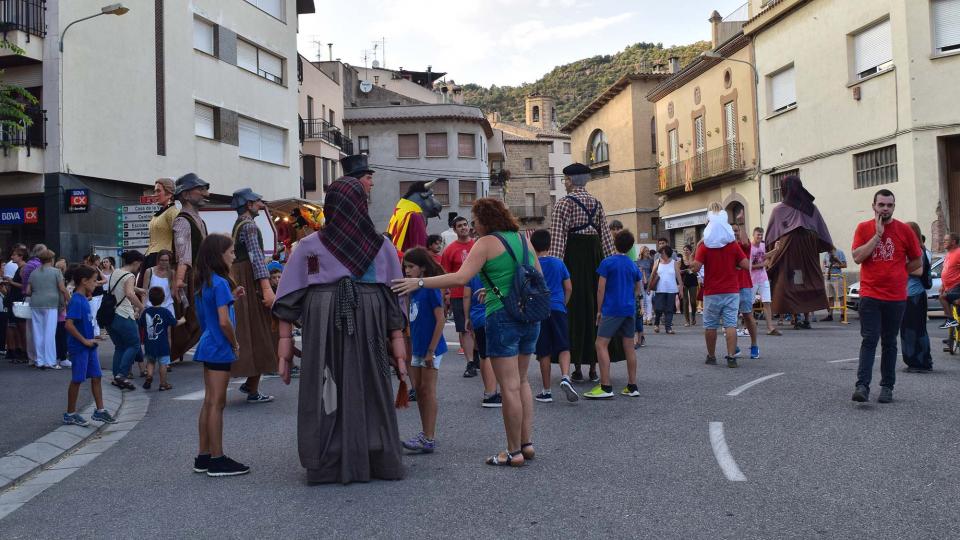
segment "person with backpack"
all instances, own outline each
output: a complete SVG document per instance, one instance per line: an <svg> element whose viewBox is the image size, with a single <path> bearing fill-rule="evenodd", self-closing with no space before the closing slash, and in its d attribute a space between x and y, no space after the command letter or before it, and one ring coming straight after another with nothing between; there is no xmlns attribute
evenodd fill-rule
<svg viewBox="0 0 960 540"><path fill-rule="evenodd" d="M612 235L606 223L606 218L602 204L584 188L591 175L591 169L586 165L575 163L563 168L565 188L568 194L557 201L553 214L550 230L551 246L548 255L562 260L569 271L573 289L573 293L568 304L569 333L571 357L575 367L571 376L573 382L584 382L581 366L585 364L589 366L589 380L599 382L596 366L595 342L596 338L596 295L598 280L597 269L604 258L615 254ZM611 345L611 358L616 360L625 358L618 339Z"/></svg>
<svg viewBox="0 0 960 540"><path fill-rule="evenodd" d="M532 392L527 376L528 366L535 352L541 321L550 315L550 297L535 250L526 237L519 233L519 224L502 202L492 198L482 198L475 201L472 208L474 226L480 237L457 272L434 277L393 279L393 291L402 295L409 295L422 288L441 289L466 285L479 272L486 292L486 354L490 357L502 397L502 413L507 439L507 449L486 459L488 465L520 467L536 456L532 440L534 408Z"/></svg>
<svg viewBox="0 0 960 540"><path fill-rule="evenodd" d="M137 321L145 308L136 292L136 276L144 259L143 253L131 249L122 254L123 265L112 273L108 282L108 292L104 296L96 315L99 326L109 329L109 336L115 347L113 358L112 369L114 378L111 384L123 390L133 390L137 387L127 379L126 375L140 352L141 341Z"/></svg>

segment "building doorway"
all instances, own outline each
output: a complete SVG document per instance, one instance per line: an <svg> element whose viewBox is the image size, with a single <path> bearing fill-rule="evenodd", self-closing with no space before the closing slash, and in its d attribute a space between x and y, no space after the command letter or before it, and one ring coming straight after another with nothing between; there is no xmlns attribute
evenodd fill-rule
<svg viewBox="0 0 960 540"><path fill-rule="evenodd" d="M944 180L946 181L948 197L949 227L949 231L960 231L960 136L943 138L944 152Z"/></svg>
<svg viewBox="0 0 960 540"><path fill-rule="evenodd" d="M737 201L733 201L725 208L728 215L728 221L731 225L736 224L743 228L745 224L745 210L744 205Z"/></svg>

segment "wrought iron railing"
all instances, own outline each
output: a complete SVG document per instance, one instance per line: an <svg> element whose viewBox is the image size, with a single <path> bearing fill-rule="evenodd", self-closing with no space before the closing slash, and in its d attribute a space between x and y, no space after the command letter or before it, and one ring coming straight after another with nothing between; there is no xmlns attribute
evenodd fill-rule
<svg viewBox="0 0 960 540"><path fill-rule="evenodd" d="M45 12L46 8L46 0L0 0L0 31L19 30L43 38L46 34Z"/></svg>
<svg viewBox="0 0 960 540"><path fill-rule="evenodd" d="M544 206L510 206L509 209L513 216L519 219L546 218L548 208L545 204Z"/></svg>
<svg viewBox="0 0 960 540"><path fill-rule="evenodd" d="M0 141L4 147L15 146L26 147L29 156L30 148L44 148L46 145L46 111L37 107L27 107L25 112L32 121L30 126L22 124L17 126L4 125L0 125Z"/></svg>
<svg viewBox="0 0 960 540"><path fill-rule="evenodd" d="M327 121L320 119L309 119L303 121L303 140L323 140L328 142L339 148L344 152L348 154L353 154L353 141L342 132L339 128Z"/></svg>
<svg viewBox="0 0 960 540"><path fill-rule="evenodd" d="M737 171L746 169L743 160L742 143L725 143L724 145L696 155L686 160L667 165L659 169L659 191L665 191L684 186L688 178L692 184Z"/></svg>

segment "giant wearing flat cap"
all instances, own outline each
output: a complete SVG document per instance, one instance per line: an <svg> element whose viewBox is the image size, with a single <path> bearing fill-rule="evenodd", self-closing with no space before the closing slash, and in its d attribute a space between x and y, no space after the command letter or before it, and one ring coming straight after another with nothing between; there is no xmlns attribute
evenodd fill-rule
<svg viewBox="0 0 960 540"><path fill-rule="evenodd" d="M584 188L591 176L591 168L579 163L574 163L563 169L565 187L568 194L556 202L550 229L551 237L550 255L564 260L571 277L573 292L568 305L571 354L575 369L572 375L573 380L583 380L581 367L584 363L590 366L590 379L597 379L595 345L596 337L596 298L598 282L597 270L603 258L615 253L612 237L608 228L602 204ZM611 359L615 361L624 358L619 340L611 340Z"/></svg>
<svg viewBox="0 0 960 540"><path fill-rule="evenodd" d="M188 173L178 179L175 184L175 198L181 202L180 212L173 222L174 247L177 264L176 277L171 291L174 298L175 314L177 318L184 317L187 323L173 328L172 337L171 358L175 360L182 359L183 355L198 342L201 334L200 327L193 304L194 290L191 274L194 258L202 241L207 235L207 228L199 213L199 208L206 204L209 193L209 183L192 173Z"/></svg>

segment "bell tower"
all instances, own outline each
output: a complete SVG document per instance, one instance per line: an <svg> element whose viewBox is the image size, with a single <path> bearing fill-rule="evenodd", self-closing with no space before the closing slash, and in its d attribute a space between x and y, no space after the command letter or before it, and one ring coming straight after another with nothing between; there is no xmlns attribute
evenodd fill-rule
<svg viewBox="0 0 960 540"><path fill-rule="evenodd" d="M554 97L545 96L538 93L529 94L525 99L525 123L530 126L542 129L554 129L557 122L556 116L555 101Z"/></svg>

